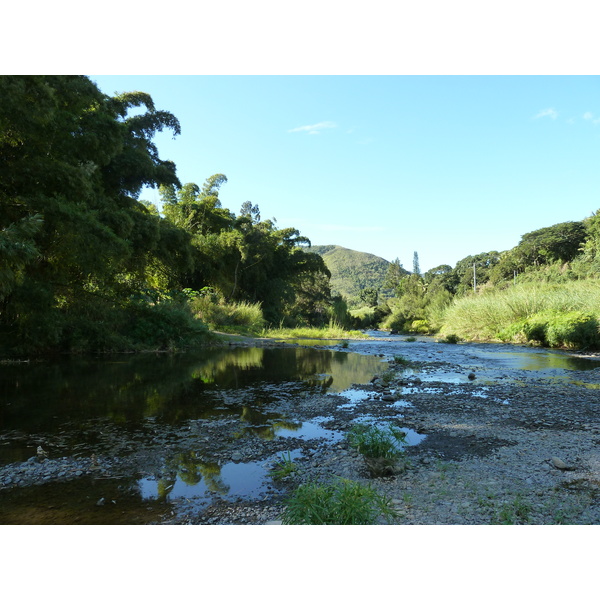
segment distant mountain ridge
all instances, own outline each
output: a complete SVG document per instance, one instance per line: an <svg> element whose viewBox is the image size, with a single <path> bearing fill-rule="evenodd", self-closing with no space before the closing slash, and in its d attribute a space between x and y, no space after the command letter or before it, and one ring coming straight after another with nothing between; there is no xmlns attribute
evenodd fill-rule
<svg viewBox="0 0 600 600"><path fill-rule="evenodd" d="M305 250L315 252L321 256L331 273L331 284L332 292L341 294L348 300L350 306L357 303L361 290L368 288L380 289L385 279L390 262L382 258L372 254L353 250L336 245L315 245ZM386 297L390 295L380 292L380 296Z"/></svg>

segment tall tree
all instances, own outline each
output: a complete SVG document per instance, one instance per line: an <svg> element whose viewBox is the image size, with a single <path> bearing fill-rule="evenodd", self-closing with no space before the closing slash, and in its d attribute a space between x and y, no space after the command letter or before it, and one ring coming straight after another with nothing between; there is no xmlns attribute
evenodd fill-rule
<svg viewBox="0 0 600 600"><path fill-rule="evenodd" d="M402 280L408 273L403 267L398 257L389 264L385 279L382 288L386 290L391 290L396 291L400 285Z"/></svg>
<svg viewBox="0 0 600 600"><path fill-rule="evenodd" d="M227 180L226 175L218 174L208 178L201 188L193 183L184 184L180 191L169 185L160 189L166 219L190 233L197 256L194 272L189 281L189 287L197 289L207 286L215 287L227 301L240 301L261 302L266 320L277 324L285 317L298 316L314 310L321 311L321 304L330 297L329 282L330 274L320 256L301 250L311 242L294 228L278 229L272 220L261 221L259 207L249 202L243 202L239 216L222 207L219 195L220 188Z"/></svg>
<svg viewBox="0 0 600 600"><path fill-rule="evenodd" d="M419 259L418 252L415 251L413 257L413 274L418 275L420 276L421 274L419 263Z"/></svg>
<svg viewBox="0 0 600 600"><path fill-rule="evenodd" d="M49 343L62 337L59 314L65 316L77 306L84 311L87 301L99 297L115 300L147 285L147 271L153 264L161 233L159 219L137 200L144 186L179 185L173 162L161 160L152 139L155 133L169 128L176 136L180 131L179 121L171 114L156 109L150 95L140 92L127 93L112 97L103 94L89 78L81 76L0 76L0 228L5 242L20 237L24 245L21 254L13 256L11 282L0 307L0 332L13 337L25 332ZM128 116L131 108L139 110L134 116Z"/></svg>

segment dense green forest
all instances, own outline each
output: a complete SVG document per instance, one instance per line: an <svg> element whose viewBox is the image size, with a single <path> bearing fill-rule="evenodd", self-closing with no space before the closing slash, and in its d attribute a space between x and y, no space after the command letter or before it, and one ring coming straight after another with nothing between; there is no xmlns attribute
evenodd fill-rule
<svg viewBox="0 0 600 600"><path fill-rule="evenodd" d="M421 274L417 252L410 271L397 259L393 262L334 246L315 247L294 228L278 229L274 221L261 219L260 208L245 201L237 214L223 207L219 195L228 178L223 174L212 174L201 184L179 182L174 163L162 159L153 140L156 133L166 130L177 136L181 125L173 114L156 108L150 95L139 91L108 97L86 76L2 76L0 84L0 357L26 357L49 353L129 351L184 348L205 342L211 330L259 333L269 328L335 325L348 328L378 327L399 332L436 333L448 339L486 339L580 348L599 348L600 211L579 222L561 223L524 234L519 244L508 251L490 251L466 257L453 266L442 264ZM162 210L139 197L146 187L158 189Z"/></svg>
<svg viewBox="0 0 600 600"><path fill-rule="evenodd" d="M4 76L0 78L0 338L0 355L31 355L46 353L178 348L202 342L208 330L222 322L258 326L266 324L325 324L333 312L327 268L319 255L303 251L310 243L293 228L279 230L271 220L261 221L259 208L246 202L237 215L222 207L218 196L226 175L214 174L201 185L179 182L173 162L161 159L152 138L163 129L179 135L181 125L173 114L156 108L151 97L140 91L108 97L86 76ZM158 188L164 207L162 216L154 205L138 200L144 187Z"/></svg>

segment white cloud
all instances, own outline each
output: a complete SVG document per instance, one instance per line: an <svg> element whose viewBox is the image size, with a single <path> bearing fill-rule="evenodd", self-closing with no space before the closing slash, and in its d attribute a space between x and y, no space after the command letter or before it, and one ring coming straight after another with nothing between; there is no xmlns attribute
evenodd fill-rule
<svg viewBox="0 0 600 600"><path fill-rule="evenodd" d="M310 125L306 125L295 128L287 131L290 133L297 132L305 132L312 135L320 133L321 130L326 129L338 127L336 123L329 121L325 121L316 124Z"/></svg>
<svg viewBox="0 0 600 600"><path fill-rule="evenodd" d="M549 117L553 119L557 119L558 113L555 109L551 108L541 110L537 115L535 115L534 119L545 117Z"/></svg>
<svg viewBox="0 0 600 600"><path fill-rule="evenodd" d="M386 231L386 227L378 226L359 226L336 224L316 224L315 227L323 231L339 231L362 232L377 232Z"/></svg>
<svg viewBox="0 0 600 600"><path fill-rule="evenodd" d="M594 119L593 118L593 113L589 112L584 113L583 118L583 119L588 120Z"/></svg>

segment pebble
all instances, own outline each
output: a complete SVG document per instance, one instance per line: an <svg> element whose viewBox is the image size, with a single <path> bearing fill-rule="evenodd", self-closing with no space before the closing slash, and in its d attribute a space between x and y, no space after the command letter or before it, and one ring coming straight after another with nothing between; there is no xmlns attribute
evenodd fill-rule
<svg viewBox="0 0 600 600"><path fill-rule="evenodd" d="M571 468L561 459L557 457L552 457L551 461L552 461L553 466L561 470L570 470Z"/></svg>

